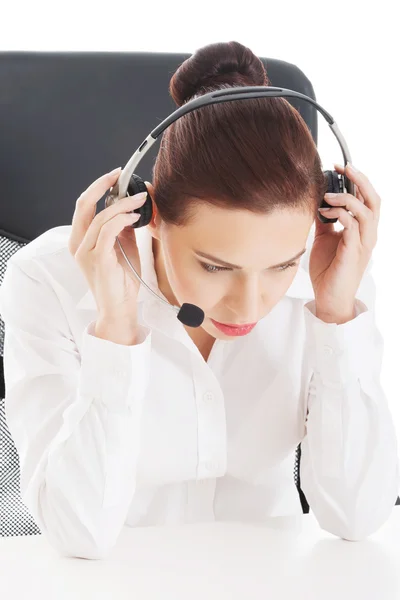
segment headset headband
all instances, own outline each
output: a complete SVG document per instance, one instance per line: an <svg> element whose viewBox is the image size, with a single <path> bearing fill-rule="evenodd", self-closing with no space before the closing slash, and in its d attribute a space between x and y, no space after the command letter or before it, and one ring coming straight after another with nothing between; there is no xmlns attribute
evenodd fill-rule
<svg viewBox="0 0 400 600"><path fill-rule="evenodd" d="M186 114L201 107L217 103L265 97L293 97L305 100L315 106L325 119L336 138L341 148L345 165L352 160L345 140L332 116L320 105L308 96L289 89L267 86L240 86L210 92L189 101L177 109L152 130L131 157L122 171L118 181L110 192L106 206L126 196L130 179L143 157L164 130L181 117ZM343 174L345 192L354 195L354 183Z"/></svg>

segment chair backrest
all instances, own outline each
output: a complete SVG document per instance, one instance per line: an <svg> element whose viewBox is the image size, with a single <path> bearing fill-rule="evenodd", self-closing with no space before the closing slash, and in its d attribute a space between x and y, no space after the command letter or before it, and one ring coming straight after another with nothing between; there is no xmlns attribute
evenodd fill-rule
<svg viewBox="0 0 400 600"><path fill-rule="evenodd" d="M81 52L0 52L0 132L0 179L2 183L2 208L0 216L0 286L3 279L8 259L20 248L50 228L71 223L77 197L97 177L117 166L123 166L148 133L176 108L168 90L170 78L178 67L191 54L136 52L131 53ZM21 501L19 491L19 459L6 424L4 405L4 373L1 362L0 401L0 536L41 533ZM303 72L295 65L280 60L261 58L266 68L272 85L295 90L315 99L313 87ZM311 104L300 99L286 98L301 113L317 145L317 111ZM157 142L141 162L139 174L148 181L152 181L152 167L159 147ZM294 474L304 512L310 510L300 486L299 469L300 450L298 446ZM3 356L4 324L0 316L0 355Z"/></svg>

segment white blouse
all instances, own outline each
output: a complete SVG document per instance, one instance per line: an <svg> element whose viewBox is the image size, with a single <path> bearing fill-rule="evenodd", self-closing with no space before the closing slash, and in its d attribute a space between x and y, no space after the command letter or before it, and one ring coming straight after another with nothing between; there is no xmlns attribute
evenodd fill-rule
<svg viewBox="0 0 400 600"><path fill-rule="evenodd" d="M301 441L301 487L321 528L344 539L359 540L376 531L389 518L399 492L400 473L395 428L380 381L383 341L374 321L375 286L368 267L357 294L357 317L342 325L326 323L315 317L314 295L307 268L315 230L311 231L307 249L289 291L247 336L216 341L206 362L174 312L141 286L138 297L139 343L133 346L121 345L93 336L98 309L87 282L67 247L71 225L52 228L19 250L9 260L0 295L0 312L5 323L4 357L7 423L20 458L21 497L41 531L62 555L90 558L104 558L115 544L124 525L133 527L221 520L258 521L285 515L303 515L294 477L295 451ZM143 280L161 295L155 274L150 231L142 227L136 230Z"/></svg>

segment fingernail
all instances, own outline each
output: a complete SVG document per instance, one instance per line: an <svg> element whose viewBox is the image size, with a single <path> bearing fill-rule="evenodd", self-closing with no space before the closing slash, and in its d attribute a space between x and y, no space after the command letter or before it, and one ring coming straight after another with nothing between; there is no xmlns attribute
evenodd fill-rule
<svg viewBox="0 0 400 600"><path fill-rule="evenodd" d="M337 194L335 193L326 193L324 197L329 198L336 198Z"/></svg>
<svg viewBox="0 0 400 600"><path fill-rule="evenodd" d="M143 200L147 197L147 193L146 191L144 192L140 192L136 194L135 194L131 197L135 198L135 200Z"/></svg>
<svg viewBox="0 0 400 600"><path fill-rule="evenodd" d="M117 172L121 170L121 167L119 167L115 169L108 174L111 175L117 174Z"/></svg>
<svg viewBox="0 0 400 600"><path fill-rule="evenodd" d="M320 211L327 211L332 210L333 207L321 207L317 209Z"/></svg>

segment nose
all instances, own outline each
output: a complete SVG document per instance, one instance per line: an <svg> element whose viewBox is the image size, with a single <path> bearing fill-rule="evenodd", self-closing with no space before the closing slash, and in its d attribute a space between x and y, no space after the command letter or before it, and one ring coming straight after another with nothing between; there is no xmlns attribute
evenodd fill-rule
<svg viewBox="0 0 400 600"><path fill-rule="evenodd" d="M242 323L252 323L258 321L262 312L262 292L258 278L256 276L247 280L240 285L231 296L226 303L226 305L235 315L234 321Z"/></svg>

